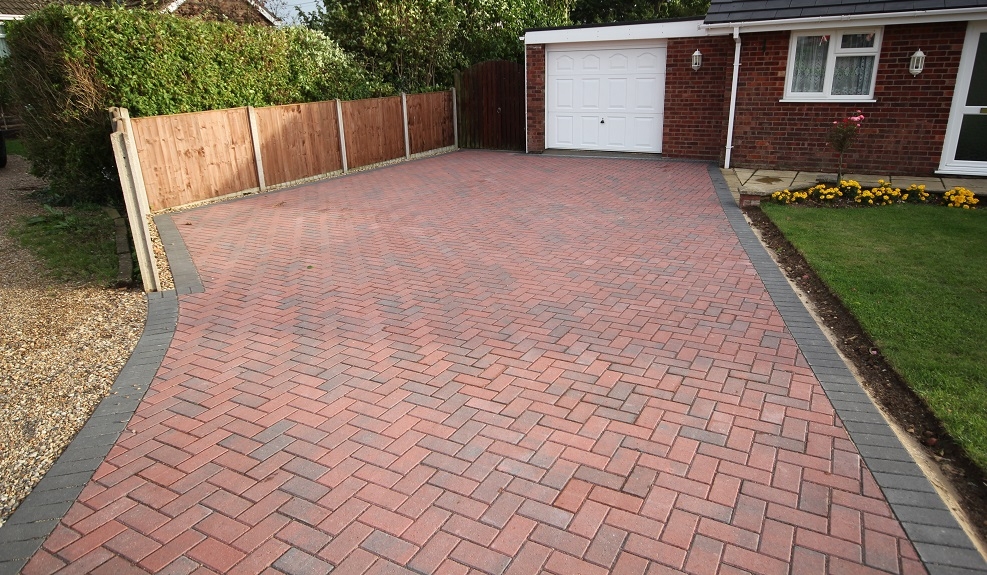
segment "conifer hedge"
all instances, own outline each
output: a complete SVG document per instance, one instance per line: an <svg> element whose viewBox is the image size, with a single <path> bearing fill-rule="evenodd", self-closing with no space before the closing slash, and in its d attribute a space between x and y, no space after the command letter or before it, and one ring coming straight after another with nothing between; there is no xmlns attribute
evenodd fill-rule
<svg viewBox="0 0 987 575"><path fill-rule="evenodd" d="M271 28L182 18L168 14L117 7L52 4L20 21L7 23L10 54L3 74L26 125L22 137L34 174L49 180L52 194L68 202L117 202L121 197L109 136L108 107L127 107L132 117L180 113L245 106L262 106L333 99L356 99L390 92L387 86L372 78L324 34L300 27Z"/></svg>

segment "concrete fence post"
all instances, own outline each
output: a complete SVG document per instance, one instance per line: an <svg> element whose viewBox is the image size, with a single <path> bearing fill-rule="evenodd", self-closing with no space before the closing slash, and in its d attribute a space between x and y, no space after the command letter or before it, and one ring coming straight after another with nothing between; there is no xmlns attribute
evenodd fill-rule
<svg viewBox="0 0 987 575"><path fill-rule="evenodd" d="M348 173L348 168L345 133L341 101L336 98L336 103L338 126L342 164L343 173Z"/></svg>
<svg viewBox="0 0 987 575"><path fill-rule="evenodd" d="M142 278L143 287L146 292L160 291L160 286L150 233L146 217L149 213L146 192L128 111L120 108L111 108L110 112L114 131L111 135L111 142L120 179L132 235Z"/></svg>
<svg viewBox="0 0 987 575"><path fill-rule="evenodd" d="M251 106L247 106L248 118L255 160L259 188L261 192L266 191L266 185L261 152L261 141L259 127L255 109Z"/></svg>

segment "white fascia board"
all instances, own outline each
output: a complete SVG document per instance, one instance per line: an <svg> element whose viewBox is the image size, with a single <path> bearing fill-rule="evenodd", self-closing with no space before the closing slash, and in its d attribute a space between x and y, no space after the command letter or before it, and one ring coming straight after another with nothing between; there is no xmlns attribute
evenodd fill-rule
<svg viewBox="0 0 987 575"><path fill-rule="evenodd" d="M701 28L702 20L658 22L635 24L543 30L526 32L524 38L525 44L548 44L638 40L697 37L731 34L733 30L706 30Z"/></svg>
<svg viewBox="0 0 987 575"><path fill-rule="evenodd" d="M741 33L814 29L819 28L868 27L978 20L987 20L987 8L979 7L975 8L938 10L874 14L827 16L746 22L739 22L708 24L701 24L701 28L710 31L739 29Z"/></svg>
<svg viewBox="0 0 987 575"><path fill-rule="evenodd" d="M0 21L5 21L20 20L24 18L24 15L12 14L0 14Z"/></svg>

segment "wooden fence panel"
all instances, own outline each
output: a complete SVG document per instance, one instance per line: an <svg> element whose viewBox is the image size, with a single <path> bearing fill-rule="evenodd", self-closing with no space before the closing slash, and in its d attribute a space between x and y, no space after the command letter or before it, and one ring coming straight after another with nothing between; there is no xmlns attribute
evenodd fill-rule
<svg viewBox="0 0 987 575"><path fill-rule="evenodd" d="M270 186L337 171L342 169L335 101L328 101L259 108L255 109L260 136L260 146L266 184Z"/></svg>
<svg viewBox="0 0 987 575"><path fill-rule="evenodd" d="M405 153L402 102L400 96L342 102L343 121L348 168L355 168L398 158L403 157Z"/></svg>
<svg viewBox="0 0 987 575"><path fill-rule="evenodd" d="M458 109L460 147L472 148L524 150L525 140L524 103L524 66L515 62L503 61L485 61L477 64L457 75L456 82Z"/></svg>
<svg viewBox="0 0 987 575"><path fill-rule="evenodd" d="M149 207L153 211L238 192L259 187L248 117L246 107L194 113L133 119L134 135L147 190Z"/></svg>
<svg viewBox="0 0 987 575"><path fill-rule="evenodd" d="M410 148L412 155L436 149L455 145L452 108L453 104L452 91L445 91L422 94L407 95Z"/></svg>

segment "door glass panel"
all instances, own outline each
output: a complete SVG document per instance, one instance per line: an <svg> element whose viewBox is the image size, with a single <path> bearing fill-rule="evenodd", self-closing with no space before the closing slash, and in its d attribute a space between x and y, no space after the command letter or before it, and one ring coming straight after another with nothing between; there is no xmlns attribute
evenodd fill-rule
<svg viewBox="0 0 987 575"><path fill-rule="evenodd" d="M987 115L964 115L956 149L955 160L987 162Z"/></svg>
<svg viewBox="0 0 987 575"><path fill-rule="evenodd" d="M987 107L987 33L982 33L980 36L968 93L966 104L968 106Z"/></svg>

